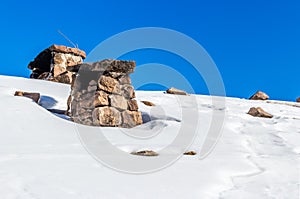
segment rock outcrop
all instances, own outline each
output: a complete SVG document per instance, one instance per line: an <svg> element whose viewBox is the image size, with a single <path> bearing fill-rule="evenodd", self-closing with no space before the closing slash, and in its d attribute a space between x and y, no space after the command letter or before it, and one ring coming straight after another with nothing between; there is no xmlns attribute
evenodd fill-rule
<svg viewBox="0 0 300 199"><path fill-rule="evenodd" d="M253 100L265 100L269 99L269 96L265 93L261 91L258 91L248 99Z"/></svg>
<svg viewBox="0 0 300 199"><path fill-rule="evenodd" d="M300 98L299 96L296 100L296 102L300 102Z"/></svg>
<svg viewBox="0 0 300 199"><path fill-rule="evenodd" d="M85 63L72 67L68 67L68 70L77 74L76 80L72 84L71 88L72 88L70 100L71 117L74 122L87 125L102 126L125 127L130 128L143 123L142 116L138 109L138 105L135 99L135 92L130 79L129 74L133 72L135 67L135 62L131 61L109 60L105 60L93 63Z"/></svg>
<svg viewBox="0 0 300 199"><path fill-rule="evenodd" d="M167 91L166 89L166 93L170 94L183 95L188 95L187 92L184 91L173 87L169 88Z"/></svg>
<svg viewBox="0 0 300 199"><path fill-rule="evenodd" d="M145 156L156 156L160 155L156 152L151 150L142 150L144 151L131 152L132 155Z"/></svg>
<svg viewBox="0 0 300 199"><path fill-rule="evenodd" d="M72 81L73 76L74 78L74 73L66 70L68 66L74 66L82 63L86 56L85 52L76 48L72 48L64 46L53 45L41 52L33 61L29 63L28 67L32 72L30 78L38 79L42 79L52 81L70 84Z"/></svg>
<svg viewBox="0 0 300 199"><path fill-rule="evenodd" d="M248 112L248 114L253 116L256 117L272 118L273 116L272 114L268 113L265 111L260 107L252 107Z"/></svg>
<svg viewBox="0 0 300 199"><path fill-rule="evenodd" d="M140 101L147 106L155 106L155 104L149 101Z"/></svg>
<svg viewBox="0 0 300 199"><path fill-rule="evenodd" d="M31 99L35 102L38 103L40 99L40 93L29 92L17 91L16 91L14 95L15 96L21 96L26 97Z"/></svg>

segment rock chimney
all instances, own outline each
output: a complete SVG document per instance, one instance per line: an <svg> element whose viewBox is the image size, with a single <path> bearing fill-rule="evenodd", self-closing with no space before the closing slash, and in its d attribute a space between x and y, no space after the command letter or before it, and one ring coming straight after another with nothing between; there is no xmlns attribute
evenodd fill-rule
<svg viewBox="0 0 300 199"><path fill-rule="evenodd" d="M135 61L107 60L91 63L85 63L74 66L68 67L69 72L77 73L77 76L71 87L72 88L70 100L71 104L71 117L73 121L80 124L98 126L107 126L131 128L142 123L142 117L141 112L138 111L138 105L135 99L135 92L130 79L129 74L134 72L135 66Z"/></svg>
<svg viewBox="0 0 300 199"><path fill-rule="evenodd" d="M64 46L53 45L48 48L42 51L33 61L29 63L28 67L32 72L29 78L40 79L70 84L72 81L72 77L73 73L66 70L67 67L76 65L81 64L86 57L85 52L76 48L72 48Z"/></svg>

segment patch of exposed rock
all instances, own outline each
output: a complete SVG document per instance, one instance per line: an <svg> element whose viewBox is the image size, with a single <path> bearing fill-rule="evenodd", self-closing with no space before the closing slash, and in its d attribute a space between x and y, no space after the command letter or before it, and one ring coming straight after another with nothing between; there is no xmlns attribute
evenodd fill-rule
<svg viewBox="0 0 300 199"><path fill-rule="evenodd" d="M133 152L130 154L134 155L145 156L158 156L159 154L151 150L145 150L141 151Z"/></svg>
<svg viewBox="0 0 300 199"><path fill-rule="evenodd" d="M26 97L31 99L35 102L38 103L40 98L40 93L29 92L17 91L16 91L14 95L15 96L21 96Z"/></svg>
<svg viewBox="0 0 300 199"><path fill-rule="evenodd" d="M198 154L194 151L188 151L183 154L185 155L194 155Z"/></svg>
<svg viewBox="0 0 300 199"><path fill-rule="evenodd" d="M140 101L147 106L155 106L155 104L149 101Z"/></svg>
<svg viewBox="0 0 300 199"><path fill-rule="evenodd" d="M256 117L272 118L273 116L273 115L265 111L260 107L254 107L250 108L250 109L247 114L251 115L255 117Z"/></svg>
<svg viewBox="0 0 300 199"><path fill-rule="evenodd" d="M166 93L170 94L183 95L188 95L188 93L182 90L172 87L170 88L167 90L166 89Z"/></svg>
<svg viewBox="0 0 300 199"><path fill-rule="evenodd" d="M265 93L261 91L258 91L248 99L253 100L268 100L269 98L269 96Z"/></svg>

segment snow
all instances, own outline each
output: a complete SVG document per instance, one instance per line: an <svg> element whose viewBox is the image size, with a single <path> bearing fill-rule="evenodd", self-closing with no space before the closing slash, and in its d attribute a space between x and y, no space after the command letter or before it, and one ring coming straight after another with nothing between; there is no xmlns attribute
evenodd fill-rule
<svg viewBox="0 0 300 199"><path fill-rule="evenodd" d="M51 82L14 77L0 76L0 186L0 199L51 199L55 199L142 198L232 198L255 199L266 198L295 199L300 198L299 192L300 180L300 109L283 104L277 104L226 97L226 107L220 111L225 111L226 116L221 137L213 150L206 158L202 159L198 156L183 156L173 164L161 170L145 174L131 174L114 170L105 166L91 156L83 145L74 125L67 117L50 113L46 109L66 109L66 101L70 91L70 86ZM124 130L120 133L118 128L101 128L102 133L114 146L127 153L138 150L147 149L159 151L174 140L182 119L181 112L176 96L165 94L159 91L155 92L137 91L137 101L146 100L159 105L155 107L148 107L139 102L140 109L150 121L134 129ZM201 124L196 137L189 149L200 153L203 134L209 127L212 111L217 108L212 105L212 98L218 98L209 96L195 95L196 99L199 105L198 111ZM256 118L246 114L249 108L258 105L275 116L271 119L265 118ZM40 92L42 96L39 105L27 98L12 96L16 90ZM179 146L159 156L163 156L183 150ZM185 108L191 111L198 107L187 106ZM134 136L144 136L144 139L133 139ZM138 157L148 161L150 157ZM93 128L83 126L87 131Z"/></svg>

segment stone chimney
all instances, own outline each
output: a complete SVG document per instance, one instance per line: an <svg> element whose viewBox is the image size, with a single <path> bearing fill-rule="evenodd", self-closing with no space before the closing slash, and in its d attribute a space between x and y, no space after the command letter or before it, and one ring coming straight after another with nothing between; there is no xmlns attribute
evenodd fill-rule
<svg viewBox="0 0 300 199"><path fill-rule="evenodd" d="M77 73L77 76L71 87L72 89L69 102L71 102L71 117L73 121L80 124L98 126L107 126L131 128L142 123L142 117L141 112L138 111L138 105L135 99L135 92L130 79L129 74L134 72L135 66L135 61L108 60L104 60L99 62L89 63L85 63L74 66L68 67L68 72Z"/></svg>
<svg viewBox="0 0 300 199"><path fill-rule="evenodd" d="M66 47L66 46L53 45L48 48L42 51L33 61L29 63L28 67L32 72L29 78L40 79L70 84L72 81L72 76L74 73L66 70L67 67L76 65L81 64L86 57L85 52L79 49L75 48Z"/></svg>

